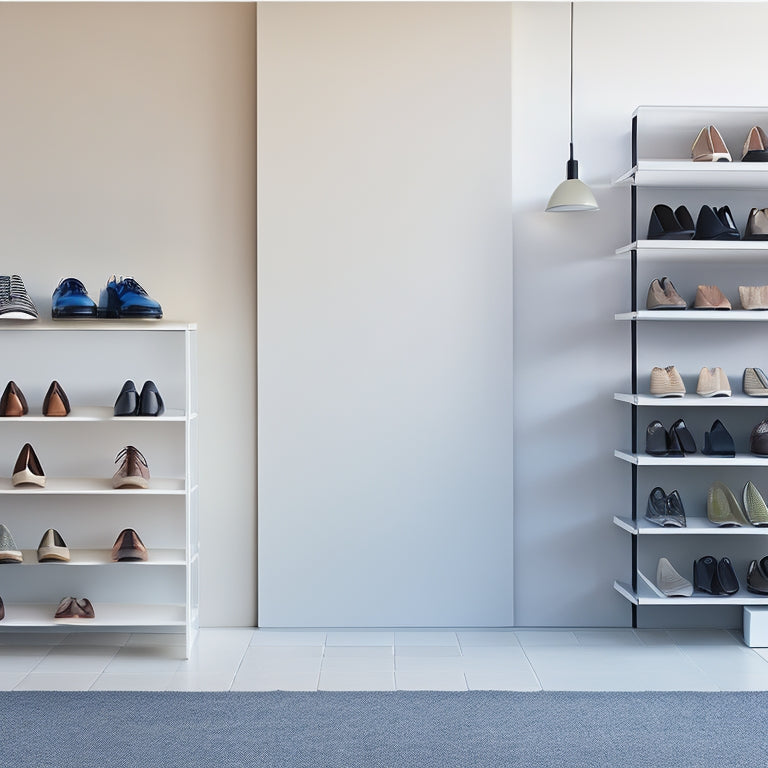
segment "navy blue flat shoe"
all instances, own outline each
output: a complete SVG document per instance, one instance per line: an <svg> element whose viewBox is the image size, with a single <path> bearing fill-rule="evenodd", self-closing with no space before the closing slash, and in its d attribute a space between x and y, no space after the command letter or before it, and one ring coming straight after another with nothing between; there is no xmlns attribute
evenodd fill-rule
<svg viewBox="0 0 768 768"><path fill-rule="evenodd" d="M149 296L140 284L132 277L122 278L118 281L114 275L108 281L105 288L101 291L97 314L101 318L151 318L158 319L163 317L161 305Z"/></svg>
<svg viewBox="0 0 768 768"><path fill-rule="evenodd" d="M80 280L71 277L62 279L52 295L52 318L61 318L95 317L97 308L95 303L87 294L86 288Z"/></svg>
<svg viewBox="0 0 768 768"><path fill-rule="evenodd" d="M143 416L160 416L164 411L164 402L154 382L149 380L144 383L141 392L139 402L138 415Z"/></svg>
<svg viewBox="0 0 768 768"><path fill-rule="evenodd" d="M115 417L135 416L138 415L139 405L139 396L136 390L133 380L127 380L124 384L115 403L113 412Z"/></svg>

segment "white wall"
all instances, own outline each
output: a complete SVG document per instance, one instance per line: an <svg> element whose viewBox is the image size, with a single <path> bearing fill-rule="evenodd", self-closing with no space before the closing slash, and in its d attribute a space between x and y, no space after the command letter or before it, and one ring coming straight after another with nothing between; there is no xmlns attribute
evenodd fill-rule
<svg viewBox="0 0 768 768"><path fill-rule="evenodd" d="M512 623L510 99L510 8L507 4L267 3L258 7L259 209L259 612L261 625L490 625Z"/></svg>
<svg viewBox="0 0 768 768"><path fill-rule="evenodd" d="M548 195L564 176L568 136L568 4L520 4L513 7L513 96L515 375L515 606L518 625L627 625L631 608L611 588L614 577L630 578L630 538L610 524L614 513L629 514L630 470L611 456L615 447L629 444L629 408L612 401L612 393L627 388L629 380L629 328L611 318L629 306L628 262L610 258L615 248L629 241L629 190L611 187L609 181L630 165L630 114L639 104L736 105L765 103L765 90L755 86L754 74L763 71L768 6L755 4L577 3L575 10L575 142L582 178L592 186L602 210L595 214L544 214ZM723 337L693 341L685 334L658 336L646 339L662 358L694 374L702 365L729 365L732 382L736 387L751 352L723 354ZM665 469L663 484L679 485L693 512L699 515L712 473L684 474ZM666 274L692 299L696 283L727 279L700 264L666 265L655 276ZM641 623L738 622L740 613L661 611L641 611ZM724 196L671 193L670 203L689 202L691 208L730 201ZM742 227L749 205L767 206L764 194L730 202ZM766 282L764 273L727 275L732 290L740 279ZM753 335L746 345L758 361L765 342ZM641 233L646 226L651 203L646 201L638 222ZM737 155L750 126L729 147ZM700 441L705 427L703 421L696 429ZM761 475L752 478L766 491Z"/></svg>
<svg viewBox="0 0 768 768"><path fill-rule="evenodd" d="M0 8L0 246L4 273L20 272L41 312L49 316L51 294L60 278L72 275L81 278L95 299L111 273L134 275L163 306L166 318L199 322L200 391L201 621L204 625L253 625L255 617L255 6L246 4L60 3L1 3ZM4 376L13 378L13 361L4 360ZM106 472L115 457L104 456ZM115 380L115 397L123 382Z"/></svg>

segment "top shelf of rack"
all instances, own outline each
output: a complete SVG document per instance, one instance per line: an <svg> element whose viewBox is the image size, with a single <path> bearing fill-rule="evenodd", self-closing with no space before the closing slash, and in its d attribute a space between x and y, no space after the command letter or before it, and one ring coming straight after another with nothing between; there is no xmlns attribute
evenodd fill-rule
<svg viewBox="0 0 768 768"><path fill-rule="evenodd" d="M764 189L768 190L768 164L735 162L729 163L695 163L691 160L639 160L635 166L614 180L615 185L629 184L636 186L665 188Z"/></svg>
<svg viewBox="0 0 768 768"><path fill-rule="evenodd" d="M616 255L627 254L634 250L641 254L671 258L678 256L684 258L689 258L694 255L699 259L703 257L720 258L724 256L765 259L768 254L768 241L727 241L705 240L670 240L659 239L655 240L639 240L616 249Z"/></svg>
<svg viewBox="0 0 768 768"><path fill-rule="evenodd" d="M84 330L95 331L188 331L197 329L197 323L191 323L149 319L143 320L130 320L120 319L110 320L92 319L70 320L54 320L50 318L42 318L34 320L18 320L0 319L0 330L49 331L53 330L58 331Z"/></svg>

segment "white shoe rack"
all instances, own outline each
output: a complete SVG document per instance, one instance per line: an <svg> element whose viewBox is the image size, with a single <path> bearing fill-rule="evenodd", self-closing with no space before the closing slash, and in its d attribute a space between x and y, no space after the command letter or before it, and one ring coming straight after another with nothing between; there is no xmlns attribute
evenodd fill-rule
<svg viewBox="0 0 768 768"><path fill-rule="evenodd" d="M196 325L186 323L85 319L74 321L49 320L5 322L0 327L4 366L0 392L11 378L20 388L29 403L29 414L19 418L0 418L0 523L6 524L23 556L23 564L0 564L0 593L7 613L0 623L0 632L40 630L73 632L114 631L183 633L188 657L198 628L198 501L196 348ZM133 379L139 392L146 379L155 381L166 406L160 417L113 417L113 405L125 380ZM118 452L128 444L136 446L147 459L151 478L148 489L113 489L111 481ZM25 442L32 443L46 476L46 487L12 486L10 478L17 455ZM148 550L148 562L113 563L109 557L112 546L121 530L134 527ZM57 529L71 551L69 563L37 563L36 549L47 528ZM56 620L53 615L60 600L66 596L88 597L96 612L93 620ZM70 398L71 414L62 418L44 417L41 412L44 393L55 378Z"/></svg>
<svg viewBox="0 0 768 768"><path fill-rule="evenodd" d="M746 590L746 570L750 560L768 555L768 528L717 528L706 519L706 493L713 480L723 480L740 500L744 483L750 479L768 499L768 460L749 454L750 428L768 416L768 399L743 396L741 382L744 367L768 368L768 312L740 310L737 286L768 284L768 241L646 240L648 221L654 204L686 205L695 222L701 205L729 206L743 237L750 207L768 208L768 163L740 163L742 145L752 125L768 126L768 107L640 107L633 113L631 126L632 168L614 181L629 186L631 197L631 242L616 249L616 256L629 261L629 311L618 313L615 319L630 322L631 366L629 389L613 396L631 410L629 444L614 453L629 468L631 480L631 513L615 515L613 523L631 536L630 580L617 580L613 587L632 604L632 626L638 626L638 610L644 606L667 607L703 606L693 623L733 626L740 622L741 605L768 605L768 598ZM667 556L681 575L693 582L693 560L706 555L731 558L742 588L733 596L713 596L697 591L691 598L665 596L654 586L658 557ZM691 307L698 284L717 284L732 302L732 311L646 311L646 293L652 278L668 276ZM660 419L667 429L677 418L683 418L695 437L697 453L683 457L653 457L645 454L645 429L652 420ZM654 486L681 493L688 523L686 528L662 528L643 520L648 496ZM734 163L695 163L689 159L691 146L701 127L714 124L724 137ZM683 377L688 393L682 398L654 398L649 393L649 379L652 366L675 365ZM704 398L695 394L699 368L722 366L730 379L732 397ZM703 456L704 433L718 417L735 439L736 458ZM665 619L656 612L653 625L664 625Z"/></svg>

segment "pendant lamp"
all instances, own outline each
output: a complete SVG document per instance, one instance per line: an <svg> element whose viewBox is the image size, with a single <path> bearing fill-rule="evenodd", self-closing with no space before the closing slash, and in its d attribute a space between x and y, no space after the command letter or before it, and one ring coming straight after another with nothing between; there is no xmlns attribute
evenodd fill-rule
<svg viewBox="0 0 768 768"><path fill-rule="evenodd" d="M567 165L566 179L555 189L546 208L546 212L589 211L597 211L599 207L593 194L589 187L578 178L578 161L574 159L573 145L573 24L574 3L570 2L570 155Z"/></svg>

